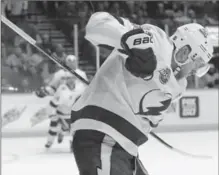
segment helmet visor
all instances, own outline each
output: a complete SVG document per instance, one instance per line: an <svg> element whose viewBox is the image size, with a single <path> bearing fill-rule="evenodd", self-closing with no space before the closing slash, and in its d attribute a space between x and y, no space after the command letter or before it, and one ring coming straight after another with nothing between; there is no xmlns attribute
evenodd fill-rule
<svg viewBox="0 0 219 175"><path fill-rule="evenodd" d="M201 77L207 73L210 68L210 65L204 61L201 57L199 57L194 60L193 61L193 68L192 70L193 74L194 74L199 77Z"/></svg>
<svg viewBox="0 0 219 175"><path fill-rule="evenodd" d="M208 64L196 70L196 76L201 77L206 74L209 70L210 69L210 65Z"/></svg>

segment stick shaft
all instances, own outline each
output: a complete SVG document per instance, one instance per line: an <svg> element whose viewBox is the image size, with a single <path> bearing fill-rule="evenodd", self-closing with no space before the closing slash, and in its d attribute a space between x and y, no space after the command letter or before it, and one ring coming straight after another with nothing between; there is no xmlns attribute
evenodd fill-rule
<svg viewBox="0 0 219 175"><path fill-rule="evenodd" d="M182 155L194 158L207 159L212 159L212 157L208 155L197 155L189 153L186 152L179 149L175 148L166 142L153 132L150 132L151 137L152 136L165 146L173 151L178 153Z"/></svg>

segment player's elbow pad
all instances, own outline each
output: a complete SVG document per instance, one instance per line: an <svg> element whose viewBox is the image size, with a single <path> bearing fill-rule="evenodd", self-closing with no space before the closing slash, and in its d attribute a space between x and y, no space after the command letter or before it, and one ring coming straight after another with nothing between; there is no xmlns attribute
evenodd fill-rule
<svg viewBox="0 0 219 175"><path fill-rule="evenodd" d="M128 57L126 61L125 66L133 75L138 77L145 78L149 76L153 75L153 73L157 66L157 61L153 51L152 48L142 49L132 48L131 50L130 48L130 53L131 53L129 57Z"/></svg>

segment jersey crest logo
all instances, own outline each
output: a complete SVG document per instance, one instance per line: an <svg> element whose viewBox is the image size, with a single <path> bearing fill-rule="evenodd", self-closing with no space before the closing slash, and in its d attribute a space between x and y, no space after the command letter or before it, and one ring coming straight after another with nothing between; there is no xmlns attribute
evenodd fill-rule
<svg viewBox="0 0 219 175"><path fill-rule="evenodd" d="M139 112L135 113L137 115L145 115L154 116L161 115L161 113L165 111L170 106L172 99L172 95L168 93L166 93L166 94L162 92L158 89L154 89L144 94L140 101L139 106Z"/></svg>
<svg viewBox="0 0 219 175"><path fill-rule="evenodd" d="M160 70L159 69L160 76L159 74L159 79L162 84L166 84L169 80L170 78L171 72L170 68L165 68Z"/></svg>

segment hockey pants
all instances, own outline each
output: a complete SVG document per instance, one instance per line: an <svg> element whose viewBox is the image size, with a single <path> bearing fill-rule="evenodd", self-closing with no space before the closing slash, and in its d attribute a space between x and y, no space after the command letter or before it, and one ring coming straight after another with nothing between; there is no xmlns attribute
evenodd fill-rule
<svg viewBox="0 0 219 175"><path fill-rule="evenodd" d="M148 172L144 168L142 164L138 158L133 156L128 153L117 143L113 139L107 135L98 131L90 130L80 130L76 131L73 137L72 147L75 158L80 174L81 175L148 175Z"/></svg>
<svg viewBox="0 0 219 175"><path fill-rule="evenodd" d="M57 134L65 132L69 130L69 127L70 119L66 119L60 120L60 117L63 117L59 115L56 115L52 117L50 123L50 125L48 133L48 142L53 143L55 138L57 135ZM65 122L64 124L62 123Z"/></svg>

